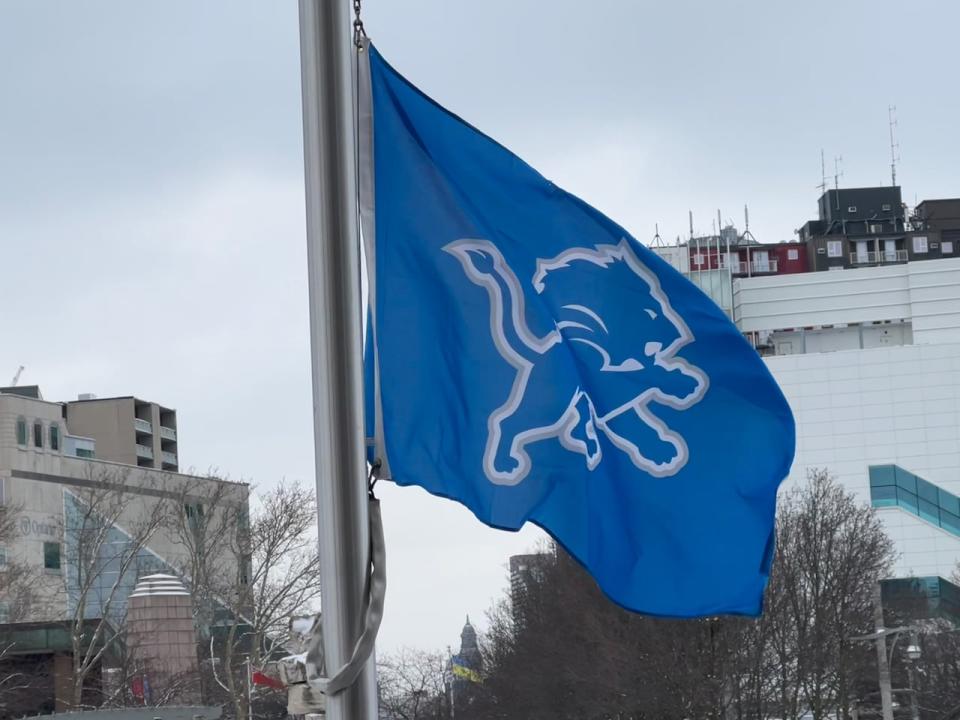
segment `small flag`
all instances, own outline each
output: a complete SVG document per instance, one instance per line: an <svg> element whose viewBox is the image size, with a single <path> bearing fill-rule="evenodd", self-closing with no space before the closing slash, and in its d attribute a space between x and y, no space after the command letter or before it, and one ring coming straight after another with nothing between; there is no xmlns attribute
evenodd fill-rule
<svg viewBox="0 0 960 720"><path fill-rule="evenodd" d="M451 670L453 675L459 678L475 683L482 683L482 678L476 671L471 668L459 657L454 657L451 661Z"/></svg>
<svg viewBox="0 0 960 720"><path fill-rule="evenodd" d="M284 689L286 687L283 682L266 674L261 671L253 671L251 677L253 684L256 685L265 686L280 690Z"/></svg>
<svg viewBox="0 0 960 720"><path fill-rule="evenodd" d="M687 617L727 613L758 615L772 554L776 490L792 464L795 424L785 399L760 357L710 298L600 212L551 183L515 155L434 102L393 70L371 45L361 98L361 203L370 280L371 338L367 350L368 417L377 455L394 481L459 501L490 526L516 531L528 520L544 528L592 573L608 597L630 609L658 615Z"/></svg>

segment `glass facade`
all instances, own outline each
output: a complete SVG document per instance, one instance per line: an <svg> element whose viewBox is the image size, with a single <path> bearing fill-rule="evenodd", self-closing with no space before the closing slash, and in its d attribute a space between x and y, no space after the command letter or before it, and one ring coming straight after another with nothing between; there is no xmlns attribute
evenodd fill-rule
<svg viewBox="0 0 960 720"><path fill-rule="evenodd" d="M917 476L895 465L869 466L871 502L874 507L898 507L959 537L960 537L960 498Z"/></svg>

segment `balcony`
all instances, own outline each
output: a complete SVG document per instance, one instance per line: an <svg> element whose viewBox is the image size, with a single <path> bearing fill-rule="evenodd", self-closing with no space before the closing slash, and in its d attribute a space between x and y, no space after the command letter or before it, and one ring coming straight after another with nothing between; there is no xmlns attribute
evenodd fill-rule
<svg viewBox="0 0 960 720"><path fill-rule="evenodd" d="M164 465L170 465L177 466L177 458L176 454L171 452L165 451L161 451L161 460Z"/></svg>
<svg viewBox="0 0 960 720"><path fill-rule="evenodd" d="M778 273L778 262L777 258L771 258L764 260L752 259L749 263L742 261L739 262L735 261L730 263L732 274L739 275L750 275L773 274Z"/></svg>
<svg viewBox="0 0 960 720"><path fill-rule="evenodd" d="M152 425L149 421L138 418L134 418L134 425L137 432L148 434L152 434Z"/></svg>
<svg viewBox="0 0 960 720"><path fill-rule="evenodd" d="M152 460L154 456L152 448L139 444L135 444L136 454L138 458L150 459Z"/></svg>
<svg viewBox="0 0 960 720"><path fill-rule="evenodd" d="M868 251L850 253L850 264L855 266L862 265L872 265L907 262L908 256L906 249L900 249L896 250Z"/></svg>
<svg viewBox="0 0 960 720"><path fill-rule="evenodd" d="M166 440L177 441L177 434L175 429L160 425L160 435L162 439Z"/></svg>

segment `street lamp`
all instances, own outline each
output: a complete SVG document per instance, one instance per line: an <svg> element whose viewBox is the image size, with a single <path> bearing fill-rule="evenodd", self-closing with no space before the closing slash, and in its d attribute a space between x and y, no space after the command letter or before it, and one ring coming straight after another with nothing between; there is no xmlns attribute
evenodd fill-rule
<svg viewBox="0 0 960 720"><path fill-rule="evenodd" d="M912 720L919 720L919 711L915 679L915 663L921 656L921 649L918 643L917 631L911 628L910 633L910 643L905 650L907 667L910 699L911 715Z"/></svg>

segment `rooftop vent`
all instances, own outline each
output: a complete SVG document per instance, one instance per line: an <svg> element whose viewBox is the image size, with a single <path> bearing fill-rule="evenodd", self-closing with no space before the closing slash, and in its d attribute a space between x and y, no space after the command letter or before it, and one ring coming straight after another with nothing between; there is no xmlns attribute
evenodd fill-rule
<svg viewBox="0 0 960 720"><path fill-rule="evenodd" d="M94 400L97 396L93 393L79 393L78 396L78 400L81 401Z"/></svg>

